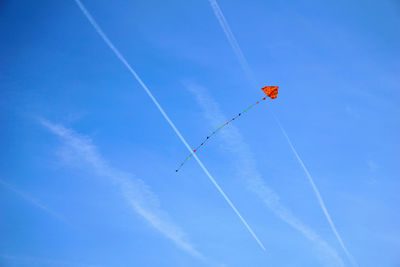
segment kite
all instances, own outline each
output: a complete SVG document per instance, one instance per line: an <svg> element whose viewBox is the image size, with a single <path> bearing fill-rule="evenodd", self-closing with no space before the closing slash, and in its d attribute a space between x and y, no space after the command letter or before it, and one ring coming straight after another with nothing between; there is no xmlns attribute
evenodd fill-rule
<svg viewBox="0 0 400 267"><path fill-rule="evenodd" d="M183 166L201 147L205 145L207 141L209 141L211 137L215 135L217 132L230 123L240 117L240 116L245 114L256 105L266 100L266 97L264 97L252 105L251 105L242 112L237 114L236 116L222 125L216 129L208 136L194 149L192 153L191 153L184 159L176 170L177 173ZM267 86L260 89L266 94L266 95L272 99L276 99L277 98L279 86Z"/></svg>
<svg viewBox="0 0 400 267"><path fill-rule="evenodd" d="M268 86L261 88L267 96L271 98L272 99L273 99L277 98L278 90L279 87L277 86Z"/></svg>

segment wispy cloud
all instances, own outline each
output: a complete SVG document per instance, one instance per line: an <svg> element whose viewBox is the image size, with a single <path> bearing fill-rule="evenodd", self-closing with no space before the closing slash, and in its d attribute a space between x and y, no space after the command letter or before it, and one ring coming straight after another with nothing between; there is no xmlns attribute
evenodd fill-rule
<svg viewBox="0 0 400 267"><path fill-rule="evenodd" d="M376 164L377 163L371 160L368 160L367 163L369 168L371 172L374 172L380 167Z"/></svg>
<svg viewBox="0 0 400 267"><path fill-rule="evenodd" d="M153 95L149 89L123 56L119 51L113 44L106 35L85 7L80 0L75 0L75 1L82 12L89 21L90 23L108 46L129 71L148 95L156 106L164 118L169 124L190 153L192 153L193 150L186 141L180 132ZM264 251L265 249L262 243L251 228L225 193L197 156L194 153L193 156L202 169L209 179L226 201L236 214L258 244Z"/></svg>
<svg viewBox="0 0 400 267"><path fill-rule="evenodd" d="M51 215L51 216L68 225L70 225L70 223L62 216L45 205L35 198L19 190L18 190L13 186L1 179L0 180L0 184L4 185L3 186L17 195L31 204L40 209Z"/></svg>
<svg viewBox="0 0 400 267"><path fill-rule="evenodd" d="M328 211L317 187L313 180L313 179L296 150L277 116L270 110L278 124L290 147L296 158L301 166L307 177L310 183L317 198L321 208L330 226L342 248L353 265L357 265L357 264L354 258L350 253L344 243L334 224ZM225 17L216 0L209 0L215 14L234 52L238 59L241 66L252 85L254 85L256 82L253 72L249 66L245 57L237 41L232 32L228 23L225 18Z"/></svg>
<svg viewBox="0 0 400 267"><path fill-rule="evenodd" d="M280 203L280 198L272 189L265 184L261 174L258 170L255 158L249 147L236 127L232 124L229 129L223 130L220 134L225 145L224 148L228 150L230 153L235 155L235 162L234 166L236 166L238 175L246 181L247 189L259 197L270 210L281 219L299 232L305 237L313 242L328 259L325 263L335 261L334 266L344 266L342 259L338 256L337 252L326 243L320 236L294 216L290 210ZM217 102L210 96L205 88L192 84L186 84L187 88L195 95L197 101L202 108L205 116L209 121L212 127L216 127L222 122L228 120L221 111Z"/></svg>
<svg viewBox="0 0 400 267"><path fill-rule="evenodd" d="M92 142L90 138L79 134L59 124L54 124L46 120L40 119L41 124L52 133L60 138L64 142L66 153L85 166L100 176L108 178L114 185L119 187L125 199L130 205L134 211L140 215L151 225L166 237L173 241L176 245L190 254L200 259L204 259L201 253L194 248L193 244L188 241L185 233L173 222L168 213L162 210L157 197L142 180L133 177L133 175L116 169L110 166L104 159Z"/></svg>
<svg viewBox="0 0 400 267"><path fill-rule="evenodd" d="M376 174L379 167L377 163L371 160L369 160L367 161L368 167L372 176L370 176L367 180L368 183L371 184L375 184L377 181L376 177L374 177Z"/></svg>

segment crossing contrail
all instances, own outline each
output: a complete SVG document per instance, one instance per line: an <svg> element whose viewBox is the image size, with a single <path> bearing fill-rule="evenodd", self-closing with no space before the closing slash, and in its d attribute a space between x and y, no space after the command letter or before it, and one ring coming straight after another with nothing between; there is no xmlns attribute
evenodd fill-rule
<svg viewBox="0 0 400 267"><path fill-rule="evenodd" d="M247 61L225 17L216 0L209 0L210 3L215 15L218 20L220 25L224 32L239 62L247 77L252 84L257 84L254 74ZM276 115L271 111L288 143L297 160L301 166L305 173L308 179L317 198L321 208L330 226L342 248L350 260L354 265L358 265L357 264L354 258L349 252L343 242L341 237L336 228L328 212L321 196L317 187L314 182L312 177L303 162L293 145L290 139L282 125Z"/></svg>
<svg viewBox="0 0 400 267"><path fill-rule="evenodd" d="M113 44L106 35L91 15L87 10L80 0L75 0L75 1L80 9L103 40L115 54L118 58L125 66L138 82L148 95L159 110L165 119L169 124L178 136L187 149L192 153L192 149L189 145L171 120L145 84L119 51ZM194 153L194 157L204 172L233 210L240 219L250 233L257 242L260 247L265 251L265 248L262 243L248 224L222 189L197 156Z"/></svg>

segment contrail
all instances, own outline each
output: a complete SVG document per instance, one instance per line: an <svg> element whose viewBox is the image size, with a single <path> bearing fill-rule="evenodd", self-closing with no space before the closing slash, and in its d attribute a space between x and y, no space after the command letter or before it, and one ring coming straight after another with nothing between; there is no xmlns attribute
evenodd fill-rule
<svg viewBox="0 0 400 267"><path fill-rule="evenodd" d="M252 84L254 86L258 85L257 84L255 77L237 41L227 22L223 13L218 4L215 0L209 0L210 3L213 9L214 13L218 20L234 52L240 63L240 64L248 79Z"/></svg>
<svg viewBox="0 0 400 267"><path fill-rule="evenodd" d="M280 122L274 114L275 118L288 143L289 143L291 149L304 171L315 193L319 203L328 222L331 228L343 249L350 260L354 265L358 265L357 264L354 258L347 249L343 242L341 237L338 232L327 210L324 202L317 187L314 182L312 177L293 145L285 130L282 126Z"/></svg>
<svg viewBox="0 0 400 267"><path fill-rule="evenodd" d="M5 180L0 179L0 184L1 184L11 191L18 195L20 197L24 199L32 204L38 208L39 208L48 213L60 221L68 225L70 225L70 223L62 216L53 211L44 205L36 199L16 189L11 185L4 181Z"/></svg>
<svg viewBox="0 0 400 267"><path fill-rule="evenodd" d="M249 80L253 84L257 83L253 72L249 66L245 57L238 43L231 30L229 25L224 16L216 0L209 0L210 3L215 15L217 18L235 54L236 55L241 66ZM299 163L302 167L311 184L315 194L327 220L338 241L351 262L355 265L357 264L353 256L349 252L343 242L327 210L320 194L314 182L312 177L306 168L304 164L293 145L291 141L279 120L275 114L270 110L278 124L282 132L291 148Z"/></svg>
<svg viewBox="0 0 400 267"><path fill-rule="evenodd" d="M127 61L109 39L91 15L87 10L80 0L75 0L75 1L83 13L104 41L131 73L146 92L166 120L173 129L187 149L192 153L193 151L179 131L160 105L151 92L138 75L133 69ZM217 183L197 156L198 155L194 155L194 157L207 176L237 215L248 230L257 242L261 248L265 251L265 248L259 239L245 220L228 197Z"/></svg>

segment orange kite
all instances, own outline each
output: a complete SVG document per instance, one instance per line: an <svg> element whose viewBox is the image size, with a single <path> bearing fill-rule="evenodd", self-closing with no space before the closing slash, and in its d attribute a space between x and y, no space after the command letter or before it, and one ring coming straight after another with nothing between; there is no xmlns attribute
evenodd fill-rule
<svg viewBox="0 0 400 267"><path fill-rule="evenodd" d="M268 86L261 88L267 96L271 98L272 99L273 99L277 98L278 92L279 87L277 86Z"/></svg>

